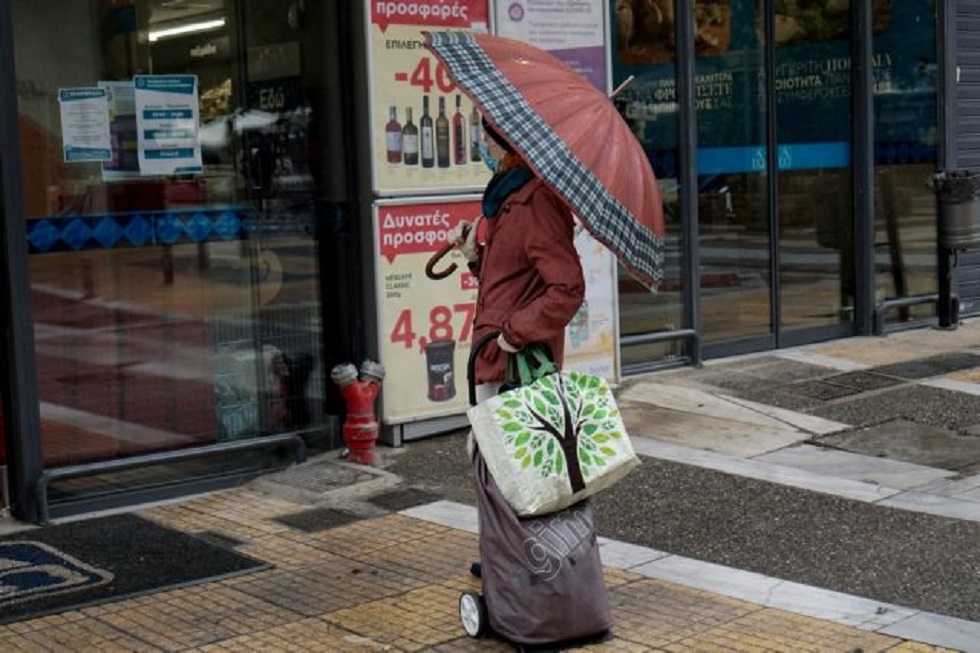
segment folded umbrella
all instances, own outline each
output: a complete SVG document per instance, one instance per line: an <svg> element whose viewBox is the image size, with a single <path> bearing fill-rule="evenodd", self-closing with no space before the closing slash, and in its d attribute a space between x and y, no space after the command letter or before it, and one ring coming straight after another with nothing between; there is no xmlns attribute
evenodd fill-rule
<svg viewBox="0 0 980 653"><path fill-rule="evenodd" d="M607 96L569 66L549 53L518 40L483 34L457 31L453 32L424 32L425 45L444 65L456 84L469 96L487 120L527 162L537 175L561 197L596 239L616 254L622 266L651 290L662 280L664 255L664 222L658 185L643 148Z"/></svg>

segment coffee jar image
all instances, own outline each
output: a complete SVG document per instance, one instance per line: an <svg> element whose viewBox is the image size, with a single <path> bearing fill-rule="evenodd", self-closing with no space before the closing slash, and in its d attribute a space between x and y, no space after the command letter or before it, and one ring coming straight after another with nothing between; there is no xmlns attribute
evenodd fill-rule
<svg viewBox="0 0 980 653"><path fill-rule="evenodd" d="M439 340L428 343L425 347L425 356L427 368L428 388L427 396L431 401L438 402L447 401L455 397L456 393L454 365L456 340Z"/></svg>

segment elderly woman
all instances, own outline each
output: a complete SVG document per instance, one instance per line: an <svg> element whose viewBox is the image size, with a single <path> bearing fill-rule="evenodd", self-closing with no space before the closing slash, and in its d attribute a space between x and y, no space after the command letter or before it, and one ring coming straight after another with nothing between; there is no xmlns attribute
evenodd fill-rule
<svg viewBox="0 0 980 653"><path fill-rule="evenodd" d="M534 173L510 145L484 120L483 125L486 138L485 160L495 173L484 191L482 206L485 235L477 224L461 226L454 236L479 281L473 343L489 332L501 331L496 345L483 348L475 366L479 401L494 393L505 378L506 352L515 352L531 342L548 345L560 368L563 354L565 329L584 299L585 287L580 260L574 245L574 223L570 210Z"/></svg>

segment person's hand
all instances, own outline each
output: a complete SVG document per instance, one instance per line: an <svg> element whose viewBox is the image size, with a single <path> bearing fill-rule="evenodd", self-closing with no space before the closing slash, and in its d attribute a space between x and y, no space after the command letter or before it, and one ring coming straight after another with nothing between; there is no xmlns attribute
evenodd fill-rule
<svg viewBox="0 0 980 653"><path fill-rule="evenodd" d="M478 258L478 253L477 234L479 223L479 217L473 223L464 220L451 230L449 238L460 250L468 262L475 262Z"/></svg>
<svg viewBox="0 0 980 653"><path fill-rule="evenodd" d="M496 341L500 349L507 353L515 353L519 351L519 348L513 345L507 341L502 333L498 335L497 341Z"/></svg>

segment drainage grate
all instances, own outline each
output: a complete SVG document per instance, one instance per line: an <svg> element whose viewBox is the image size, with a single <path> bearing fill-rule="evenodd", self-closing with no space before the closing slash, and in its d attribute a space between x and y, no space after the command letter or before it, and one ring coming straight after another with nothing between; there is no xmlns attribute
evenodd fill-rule
<svg viewBox="0 0 980 653"><path fill-rule="evenodd" d="M860 393L860 389L828 382L821 380L815 380L811 381L805 381L792 384L785 387L789 391L803 396L825 401L853 395Z"/></svg>
<svg viewBox="0 0 980 653"><path fill-rule="evenodd" d="M823 379L823 381L854 388L862 391L876 390L894 386L900 384L900 380L879 374L857 371L840 374Z"/></svg>
<svg viewBox="0 0 980 653"><path fill-rule="evenodd" d="M247 542L219 532L213 531L204 531L194 534L196 537L216 546L227 549L233 549L247 544Z"/></svg>
<svg viewBox="0 0 980 653"><path fill-rule="evenodd" d="M375 476L369 473L356 471L350 468L328 463L309 463L292 467L282 472L263 477L268 481L311 492L321 493L352 485L362 481L372 480Z"/></svg>
<svg viewBox="0 0 980 653"><path fill-rule="evenodd" d="M420 505L426 504L441 499L440 496L427 492L413 488L402 490L397 490L380 494L368 499L369 502L379 507L393 511L398 511Z"/></svg>
<svg viewBox="0 0 980 653"><path fill-rule="evenodd" d="M290 527L304 532L311 533L327 530L364 519L364 517L339 510L328 508L317 508L302 512L273 518L278 522Z"/></svg>
<svg viewBox="0 0 980 653"><path fill-rule="evenodd" d="M956 352L902 362L875 368L868 370L876 373L904 379L919 379L946 374L976 367L980 367L980 355L963 352Z"/></svg>

